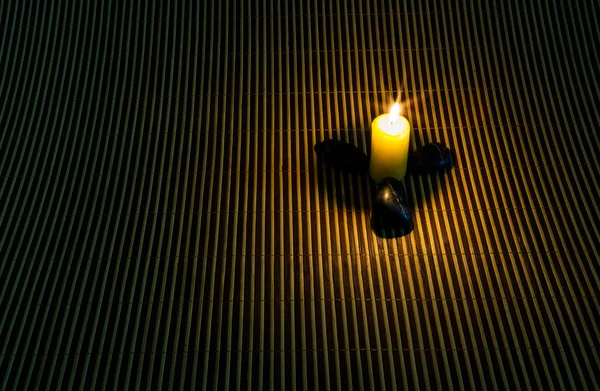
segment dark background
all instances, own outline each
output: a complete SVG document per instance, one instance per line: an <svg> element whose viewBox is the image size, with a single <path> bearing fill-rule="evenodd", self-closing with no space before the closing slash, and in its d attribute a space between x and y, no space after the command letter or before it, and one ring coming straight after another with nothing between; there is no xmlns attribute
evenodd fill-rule
<svg viewBox="0 0 600 391"><path fill-rule="evenodd" d="M425 1L352 1L144 2L0 1L0 389L133 387L204 388L412 388L599 388L600 182L599 12L596 2L525 1L463 2ZM368 153L369 122L399 98L413 128L411 149L436 140L454 149L456 168L446 176L408 177L406 181L416 229L408 236L390 239L377 236L370 225L373 186L365 175L332 172L318 163L312 147L326 137L348 141Z"/></svg>

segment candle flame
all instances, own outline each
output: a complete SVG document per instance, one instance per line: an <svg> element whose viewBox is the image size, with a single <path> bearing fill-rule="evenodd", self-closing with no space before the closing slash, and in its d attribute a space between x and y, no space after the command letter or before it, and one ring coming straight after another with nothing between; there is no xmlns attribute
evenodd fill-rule
<svg viewBox="0 0 600 391"><path fill-rule="evenodd" d="M395 103L392 107L390 111L390 122L392 123L397 119L398 119L400 112L400 107L399 103Z"/></svg>

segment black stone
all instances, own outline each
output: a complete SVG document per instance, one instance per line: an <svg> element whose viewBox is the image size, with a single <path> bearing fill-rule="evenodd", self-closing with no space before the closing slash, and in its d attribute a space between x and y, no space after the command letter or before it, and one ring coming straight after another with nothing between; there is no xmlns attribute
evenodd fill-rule
<svg viewBox="0 0 600 391"><path fill-rule="evenodd" d="M441 143L433 142L423 146L408 158L408 164L407 171L413 175L418 175L438 173L448 173L453 167L453 162L452 151Z"/></svg>
<svg viewBox="0 0 600 391"><path fill-rule="evenodd" d="M413 226L412 217L408 203L408 198L406 189L404 183L394 178L388 177L383 180L378 186L376 191L374 211L376 215L386 227L397 229L412 230Z"/></svg>
<svg viewBox="0 0 600 391"><path fill-rule="evenodd" d="M356 146L334 139L329 139L316 144L314 147L318 157L321 160L327 165L340 170L348 172L365 172L368 170L369 162L367 155L360 151Z"/></svg>

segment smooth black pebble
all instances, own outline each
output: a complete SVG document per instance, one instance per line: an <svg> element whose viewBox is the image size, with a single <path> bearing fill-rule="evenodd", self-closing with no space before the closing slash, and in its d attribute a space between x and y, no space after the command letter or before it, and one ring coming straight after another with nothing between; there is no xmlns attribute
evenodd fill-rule
<svg viewBox="0 0 600 391"><path fill-rule="evenodd" d="M384 225L394 228L400 228L412 230L413 226L412 217L408 204L408 198L406 189L404 183L394 178L387 177L378 185L375 200L375 211L381 219Z"/></svg>
<svg viewBox="0 0 600 391"><path fill-rule="evenodd" d="M340 170L348 172L363 172L368 170L369 160L366 154L362 152L354 145L333 139L329 139L318 143L314 147L315 151L319 159L320 159L327 165Z"/></svg>
<svg viewBox="0 0 600 391"><path fill-rule="evenodd" d="M411 174L419 175L437 173L445 173L449 171L453 168L453 162L452 151L441 143L433 142L423 146L408 158L408 167L407 171Z"/></svg>

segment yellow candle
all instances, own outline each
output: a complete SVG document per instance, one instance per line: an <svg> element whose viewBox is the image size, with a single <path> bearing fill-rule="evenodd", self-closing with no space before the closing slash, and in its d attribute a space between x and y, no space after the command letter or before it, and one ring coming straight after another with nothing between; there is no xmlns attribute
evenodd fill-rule
<svg viewBox="0 0 600 391"><path fill-rule="evenodd" d="M371 136L370 176L378 183L387 177L393 177L402 181L406 173L409 148L410 134L410 124L406 118L399 115L400 111L399 103L395 103L389 114L384 114L377 117L371 124Z"/></svg>

